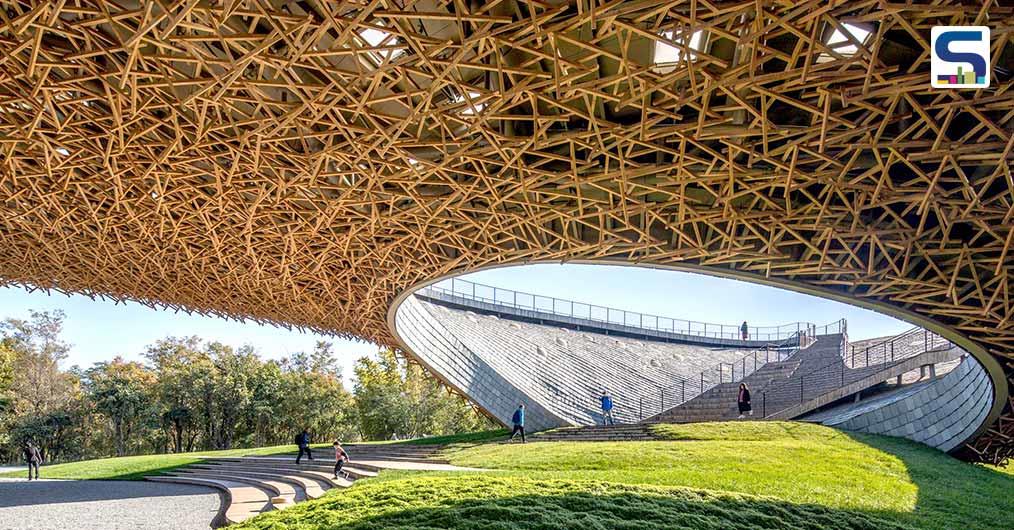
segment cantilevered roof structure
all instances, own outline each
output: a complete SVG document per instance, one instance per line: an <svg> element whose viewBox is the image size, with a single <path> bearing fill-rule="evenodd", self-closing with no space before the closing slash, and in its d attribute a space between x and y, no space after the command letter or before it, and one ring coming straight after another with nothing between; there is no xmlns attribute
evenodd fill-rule
<svg viewBox="0 0 1014 530"><path fill-rule="evenodd" d="M147 2L14 0L0 7L0 282L141 301L153 305L293 326L396 345L387 318L396 298L440 277L489 266L541 261L614 262L691 269L785 286L882 310L938 332L974 354L989 370L995 387L989 428L969 449L993 462L1014 452L1014 415L1006 385L1014 372L1014 175L1014 90L1014 9L1008 2L756 1L499 1L385 0L354 2L244 0ZM930 32L937 24L990 26L992 79L985 89L930 88Z"/></svg>

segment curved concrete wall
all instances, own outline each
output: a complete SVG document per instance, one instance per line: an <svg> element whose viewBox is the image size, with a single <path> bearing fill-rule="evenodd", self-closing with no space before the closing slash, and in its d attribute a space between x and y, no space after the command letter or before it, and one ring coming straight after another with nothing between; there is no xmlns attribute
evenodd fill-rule
<svg viewBox="0 0 1014 530"><path fill-rule="evenodd" d="M841 414L822 421L826 425L848 430L902 437L926 444L944 451L950 451L958 448L972 437L986 419L992 406L993 390L989 375L982 365L971 356L967 356L956 368L944 376L897 395L896 399L876 400L867 406L850 407Z"/></svg>
<svg viewBox="0 0 1014 530"><path fill-rule="evenodd" d="M396 318L397 332L415 357L432 373L437 375L447 384L470 399L488 413L507 425L518 404L526 404L526 428L530 430L540 430L573 424L543 407L538 399L522 390L527 387L524 375L514 370L498 369L470 350L442 326L415 297L409 297L399 306Z"/></svg>
<svg viewBox="0 0 1014 530"><path fill-rule="evenodd" d="M565 425L589 425L602 421L598 398L603 390L609 391L615 403L614 417L618 422L633 423L657 413L695 395L701 385L700 372L707 370L704 381L708 387L763 365L766 355L774 361L779 352L664 342L647 338L603 334L609 330L574 330L557 326L510 319L435 302L422 297L412 296L405 299L395 316L396 331L412 355L447 383L469 397L482 408L507 424L517 404L523 401L529 408L528 427L537 430ZM708 370L719 363L725 363L722 372ZM758 351L757 365L752 357L745 361L743 357Z"/></svg>
<svg viewBox="0 0 1014 530"><path fill-rule="evenodd" d="M742 359L750 350L662 342L649 339L605 334L608 330L574 329L525 321L441 303L411 295L400 304L394 317L395 331L410 354L434 374L506 425L519 402L527 405L526 428L535 431L569 425L588 425L602 421L597 396L604 388L614 396L616 421L631 424L679 404L683 400L673 389L699 375L703 368ZM970 355L955 369L941 378L897 394L840 409L819 421L844 429L909 438L949 452L969 440L988 418L994 394L989 372ZM659 393L664 387L669 394L663 403ZM708 389L721 379L712 376Z"/></svg>

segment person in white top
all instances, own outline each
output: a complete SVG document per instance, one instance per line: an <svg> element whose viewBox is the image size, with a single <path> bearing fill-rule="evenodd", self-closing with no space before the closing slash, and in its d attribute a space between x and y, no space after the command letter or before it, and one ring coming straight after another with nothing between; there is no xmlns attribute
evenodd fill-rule
<svg viewBox="0 0 1014 530"><path fill-rule="evenodd" d="M333 445L335 452L335 459L336 463L334 469L334 478L338 478L344 464L349 461L349 456L346 451L342 447L340 442L336 440ZM347 478L347 473L345 473L345 474Z"/></svg>

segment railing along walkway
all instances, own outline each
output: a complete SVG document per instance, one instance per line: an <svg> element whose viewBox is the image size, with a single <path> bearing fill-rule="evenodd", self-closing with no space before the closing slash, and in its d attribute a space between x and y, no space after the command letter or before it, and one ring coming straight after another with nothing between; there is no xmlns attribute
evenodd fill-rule
<svg viewBox="0 0 1014 530"><path fill-rule="evenodd" d="M948 360L948 353L954 346L951 342L925 329L915 328L902 334L874 345L857 349L850 349L844 336L840 347L841 357L819 367L796 374L785 382L765 389L760 393L760 403L754 396L754 409L761 411L761 417L772 418L792 418L890 378L927 364L935 364Z"/></svg>
<svg viewBox="0 0 1014 530"><path fill-rule="evenodd" d="M597 327L658 336L673 339L734 346L757 347L772 343L779 343L812 329L814 324L806 322L795 322L778 326L748 326L747 340L743 338L740 325L711 323L665 317L511 290L453 278L418 290L415 294L433 300L486 310L499 309L528 318L541 318L563 322L567 319L584 322ZM699 339L714 339L707 342Z"/></svg>

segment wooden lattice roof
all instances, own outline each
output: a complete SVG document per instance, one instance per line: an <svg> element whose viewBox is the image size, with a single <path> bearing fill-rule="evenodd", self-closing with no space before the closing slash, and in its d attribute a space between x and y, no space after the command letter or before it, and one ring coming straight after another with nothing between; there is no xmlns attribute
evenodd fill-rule
<svg viewBox="0 0 1014 530"><path fill-rule="evenodd" d="M0 1L0 280L290 325L391 344L384 316L394 296L410 286L452 271L530 260L619 259L658 264L690 263L822 287L925 315L973 339L1010 367L1014 357L1014 304L1010 288L1014 266L1014 91L1014 10L1008 2L764 1L364 1L192 0L145 2ZM930 27L962 24L991 26L993 81L987 90L937 90L929 87ZM1014 428L997 425L998 437Z"/></svg>

